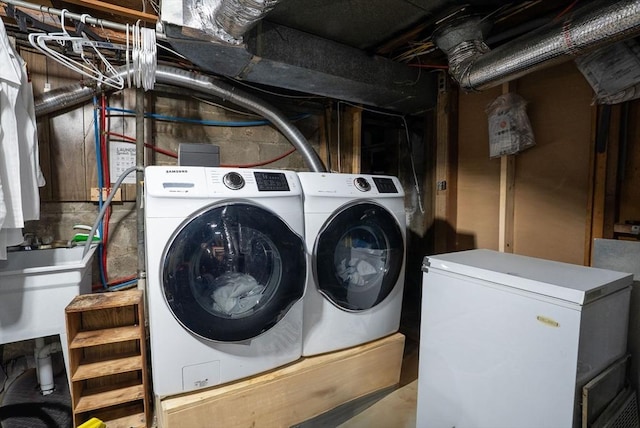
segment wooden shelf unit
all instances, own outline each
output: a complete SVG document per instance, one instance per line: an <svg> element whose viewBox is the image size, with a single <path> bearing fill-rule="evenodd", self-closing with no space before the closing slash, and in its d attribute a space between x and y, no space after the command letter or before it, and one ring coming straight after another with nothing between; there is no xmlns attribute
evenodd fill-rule
<svg viewBox="0 0 640 428"><path fill-rule="evenodd" d="M146 357L146 340L143 295L139 289L109 293L101 293L77 296L65 309L69 354L71 395L74 421L74 428L94 417L100 419L111 428L147 427L150 423L150 413L149 384Z"/></svg>

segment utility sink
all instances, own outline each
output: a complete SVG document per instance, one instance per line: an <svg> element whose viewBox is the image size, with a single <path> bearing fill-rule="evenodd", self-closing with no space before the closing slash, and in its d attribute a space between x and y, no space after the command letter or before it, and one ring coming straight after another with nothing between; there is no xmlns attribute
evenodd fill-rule
<svg viewBox="0 0 640 428"><path fill-rule="evenodd" d="M65 308L76 295L91 293L91 262L95 248L95 244L83 258L83 246L78 247L9 252L7 260L0 260L0 344L8 343L58 334L66 352Z"/></svg>

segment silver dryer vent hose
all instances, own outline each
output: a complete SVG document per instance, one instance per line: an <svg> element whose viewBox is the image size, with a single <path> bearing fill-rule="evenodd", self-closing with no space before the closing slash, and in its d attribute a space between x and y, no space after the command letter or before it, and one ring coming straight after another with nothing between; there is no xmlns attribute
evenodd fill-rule
<svg viewBox="0 0 640 428"><path fill-rule="evenodd" d="M302 156L310 170L316 172L325 172L326 170L320 158L300 131L277 109L259 98L252 95L231 85L214 78L173 67L159 65L156 72L156 82L185 88L215 96L247 109L266 118L283 134ZM35 105L36 116L40 116L89 101L96 92L96 88L79 84L75 84L47 92L36 98ZM126 67L119 67L118 74L124 77L126 82L127 72Z"/></svg>

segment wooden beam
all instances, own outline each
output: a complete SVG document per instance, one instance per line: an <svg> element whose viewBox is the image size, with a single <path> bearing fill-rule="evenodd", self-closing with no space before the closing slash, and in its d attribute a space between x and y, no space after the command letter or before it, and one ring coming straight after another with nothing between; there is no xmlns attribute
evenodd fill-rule
<svg viewBox="0 0 640 428"><path fill-rule="evenodd" d="M60 18L46 12L29 9L21 7L15 8L29 16L33 20L42 22L42 23L56 27L60 27ZM120 32L109 29L98 27L91 27L92 30L99 36L112 42L119 42L117 43L125 42L126 36L124 32ZM0 8L0 17L6 19L12 19L8 17L4 8ZM67 31L74 31L73 26L66 25Z"/></svg>
<svg viewBox="0 0 640 428"><path fill-rule="evenodd" d="M631 235L640 236L640 225L636 224L624 224L618 223L614 225L614 233L619 234Z"/></svg>
<svg viewBox="0 0 640 428"><path fill-rule="evenodd" d="M347 105L339 118L340 122L340 139L339 144L340 148L339 155L339 172L350 173L361 173L361 150L362 118L362 108Z"/></svg>
<svg viewBox="0 0 640 428"><path fill-rule="evenodd" d="M514 224L515 192L515 166L516 164L515 155L506 155L501 157L500 180L500 188L499 229L499 234L498 247L501 252L513 253ZM516 91L516 82L512 81L502 84L502 95Z"/></svg>
<svg viewBox="0 0 640 428"><path fill-rule="evenodd" d="M516 164L515 155L501 156L500 181L500 199L499 222L499 251L513 254L514 220L514 209L515 205L514 201L515 187L515 166Z"/></svg>
<svg viewBox="0 0 640 428"><path fill-rule="evenodd" d="M331 171L330 158L331 158L329 140L330 142L330 129L332 117L330 107L325 107L323 116L320 118L319 133L319 145L320 145L318 153L323 163L329 172Z"/></svg>
<svg viewBox="0 0 640 428"><path fill-rule="evenodd" d="M455 250L457 245L456 238L457 210L457 100L458 94L456 89L452 86L449 77L443 71L439 77L439 89L437 102L436 123L436 156L435 179L436 188L434 206L434 250L436 254Z"/></svg>
<svg viewBox="0 0 640 428"><path fill-rule="evenodd" d="M616 174L609 170L617 170L617 155L619 131L620 111L619 106L604 105L598 109L597 128L595 132L594 157L594 169L592 190L591 223L590 240L588 248L589 264L591 259L591 240L598 238L613 238L616 204L615 198Z"/></svg>
<svg viewBox="0 0 640 428"><path fill-rule="evenodd" d="M589 144L590 146L589 173L589 177L588 181L589 185L587 196L587 200L585 228L584 259L584 266L591 266L591 259L593 235L593 228L596 180L596 141L597 133L598 111L597 104L591 107L591 132Z"/></svg>
<svg viewBox="0 0 640 428"><path fill-rule="evenodd" d="M621 129L621 104L611 105L611 113L610 124L607 147L607 159L605 189L604 197L603 238L614 239L614 226L617 220L618 214L618 176Z"/></svg>
<svg viewBox="0 0 640 428"><path fill-rule="evenodd" d="M130 18L135 20L139 19L146 22L153 23L158 22L158 16L137 10L98 0L64 0L69 3L100 11L114 14L124 18Z"/></svg>

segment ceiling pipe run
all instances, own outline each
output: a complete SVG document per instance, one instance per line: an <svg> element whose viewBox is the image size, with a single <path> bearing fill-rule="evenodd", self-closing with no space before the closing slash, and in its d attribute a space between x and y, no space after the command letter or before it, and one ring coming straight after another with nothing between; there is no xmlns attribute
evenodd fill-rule
<svg viewBox="0 0 640 428"><path fill-rule="evenodd" d="M607 4L595 1L576 10L566 17L552 22L515 40L488 51L481 37L468 38L467 33L453 42L450 37L457 37L452 31L458 27L444 29L434 36L436 44L448 55L451 75L464 90L483 90L517 78L537 70L569 60L603 46L640 34L640 0L628 0ZM483 33L480 29L474 33Z"/></svg>
<svg viewBox="0 0 640 428"><path fill-rule="evenodd" d="M308 168L315 172L325 172L326 170L321 160L313 148L302 134L279 110L262 100L231 85L213 78L169 66L158 66L156 73L156 82L190 89L215 96L256 113L268 120L283 134L302 156ZM69 86L50 91L43 94L35 99L35 108L36 116L40 116L89 101L97 89L77 84ZM126 80L127 66L118 69L118 74Z"/></svg>

